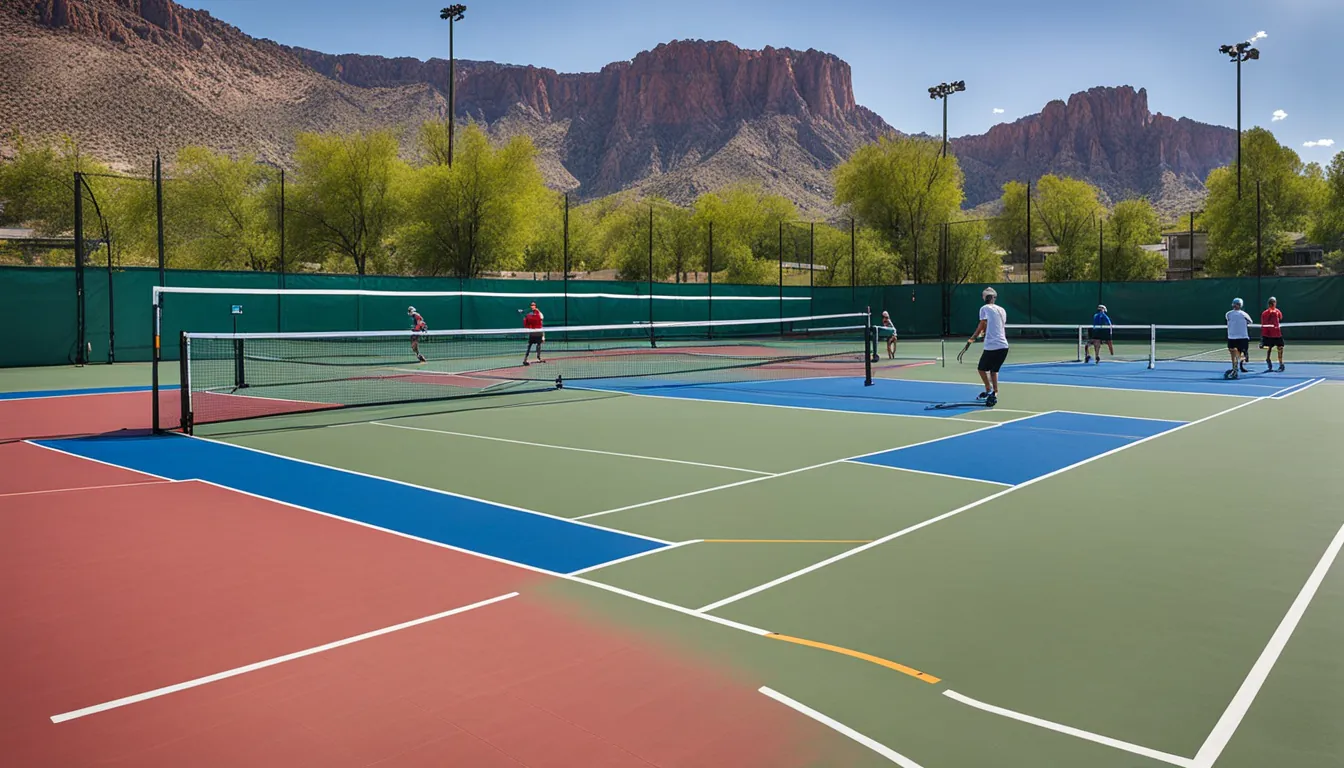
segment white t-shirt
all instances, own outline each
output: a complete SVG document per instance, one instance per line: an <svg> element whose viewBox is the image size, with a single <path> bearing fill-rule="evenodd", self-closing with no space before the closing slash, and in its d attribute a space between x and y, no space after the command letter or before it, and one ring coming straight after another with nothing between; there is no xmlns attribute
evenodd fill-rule
<svg viewBox="0 0 1344 768"><path fill-rule="evenodd" d="M1227 329L1227 338L1231 340L1249 339L1249 325L1253 322L1251 317L1245 311L1238 309L1234 309L1226 313Z"/></svg>
<svg viewBox="0 0 1344 768"><path fill-rule="evenodd" d="M1007 316L1005 310L997 304L986 304L980 310L979 319L986 322L986 327L984 339L984 350L1009 349L1005 329Z"/></svg>

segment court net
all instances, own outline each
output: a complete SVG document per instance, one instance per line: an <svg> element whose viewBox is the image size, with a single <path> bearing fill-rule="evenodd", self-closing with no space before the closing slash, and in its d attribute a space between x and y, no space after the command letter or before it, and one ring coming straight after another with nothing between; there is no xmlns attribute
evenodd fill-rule
<svg viewBox="0 0 1344 768"><path fill-rule="evenodd" d="M1146 364L1150 369L1166 364L1207 362L1220 364L1229 363L1226 326L1222 324L1196 325L1117 325L1106 328L1078 325L1009 324L1006 329L1015 362L1084 362L1092 356L1096 341L1100 339L1102 360ZM1344 364L1344 321L1282 323L1281 327L1285 348L1285 359L1294 363ZM1263 359L1261 326L1253 323L1250 327L1250 360Z"/></svg>
<svg viewBox="0 0 1344 768"><path fill-rule="evenodd" d="M867 314L857 313L768 319L556 327L537 332L521 328L430 331L414 334L409 331L268 333L184 333L181 337L182 425L185 432L200 424L357 406L394 404L562 388L572 382L595 388L617 388L826 376L864 376L868 353Z"/></svg>

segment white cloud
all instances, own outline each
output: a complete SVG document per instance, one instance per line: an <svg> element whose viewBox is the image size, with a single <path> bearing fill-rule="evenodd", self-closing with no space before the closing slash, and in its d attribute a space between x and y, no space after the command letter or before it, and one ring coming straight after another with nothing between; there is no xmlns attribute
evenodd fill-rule
<svg viewBox="0 0 1344 768"><path fill-rule="evenodd" d="M1304 147L1310 148L1317 147L1333 147L1336 141L1332 139L1321 139L1314 141L1308 141L1304 143Z"/></svg>
<svg viewBox="0 0 1344 768"><path fill-rule="evenodd" d="M1276 122L1284 120L1288 117L1288 113L1281 109L1274 111L1272 115L1272 122Z"/></svg>
<svg viewBox="0 0 1344 768"><path fill-rule="evenodd" d="M993 114L1004 114L1005 110L1001 108L993 108L992 111Z"/></svg>
<svg viewBox="0 0 1344 768"><path fill-rule="evenodd" d="M1259 31L1247 41L1253 43L1259 40L1267 37L1267 32L1263 31Z"/></svg>

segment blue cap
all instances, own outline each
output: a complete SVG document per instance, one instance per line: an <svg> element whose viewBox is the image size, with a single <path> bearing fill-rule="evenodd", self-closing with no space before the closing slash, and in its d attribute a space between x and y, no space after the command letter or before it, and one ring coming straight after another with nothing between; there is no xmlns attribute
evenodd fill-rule
<svg viewBox="0 0 1344 768"><path fill-rule="evenodd" d="M1243 300L1239 297L1233 299L1232 304L1235 306L1240 306L1244 304Z"/></svg>

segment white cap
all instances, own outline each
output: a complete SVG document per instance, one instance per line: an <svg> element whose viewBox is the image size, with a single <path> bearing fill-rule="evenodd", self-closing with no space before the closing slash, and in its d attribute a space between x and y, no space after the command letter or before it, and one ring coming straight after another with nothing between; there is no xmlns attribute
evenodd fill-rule
<svg viewBox="0 0 1344 768"><path fill-rule="evenodd" d="M1269 304L1270 303L1277 303L1277 301L1276 297L1272 296L1268 299Z"/></svg>
<svg viewBox="0 0 1344 768"><path fill-rule="evenodd" d="M408 314L416 312L416 308L413 306L409 306L407 312L408 310Z"/></svg>
<svg viewBox="0 0 1344 768"><path fill-rule="evenodd" d="M883 317L889 317L889 312L887 311L883 311L882 314Z"/></svg>
<svg viewBox="0 0 1344 768"><path fill-rule="evenodd" d="M1234 306L1242 306L1244 303L1242 299L1238 297L1233 299L1232 304Z"/></svg>
<svg viewBox="0 0 1344 768"><path fill-rule="evenodd" d="M1107 310L1106 306L1103 304L1099 304L1097 308L1099 312L1106 312Z"/></svg>
<svg viewBox="0 0 1344 768"><path fill-rule="evenodd" d="M986 287L982 293L982 298L993 297L997 297L997 291L991 287Z"/></svg>

